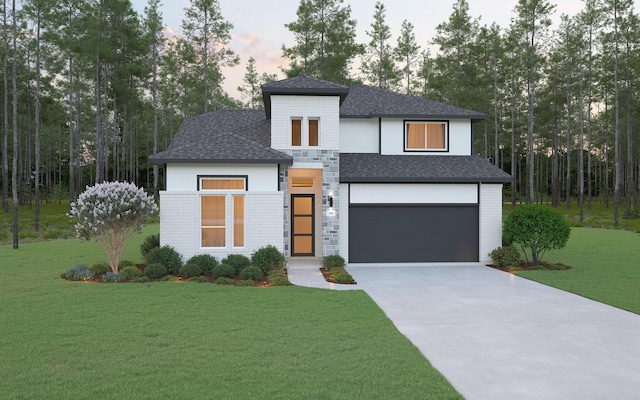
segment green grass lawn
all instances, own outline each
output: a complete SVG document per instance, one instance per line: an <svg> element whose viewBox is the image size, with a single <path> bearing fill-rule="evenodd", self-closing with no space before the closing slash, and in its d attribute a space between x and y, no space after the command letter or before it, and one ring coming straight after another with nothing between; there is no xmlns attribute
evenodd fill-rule
<svg viewBox="0 0 640 400"><path fill-rule="evenodd" d="M371 399L375 398L428 399L457 399L462 398L401 333L363 291L334 291L297 287L256 288L219 286L211 284L158 282L142 284L110 284L71 282L61 279L60 274L79 263L92 263L105 258L102 249L92 242L69 239L22 243L19 250L13 250L10 245L0 245L0 396L4 399L293 399ZM138 262L140 240L158 229L157 225L147 228L125 251L123 258Z"/></svg>
<svg viewBox="0 0 640 400"><path fill-rule="evenodd" d="M517 272L520 276L589 298L623 309L640 314L640 235L629 231L586 228L572 228L568 244L564 249L551 251L544 256L544 261L557 261L570 265L573 269L561 271L537 271Z"/></svg>

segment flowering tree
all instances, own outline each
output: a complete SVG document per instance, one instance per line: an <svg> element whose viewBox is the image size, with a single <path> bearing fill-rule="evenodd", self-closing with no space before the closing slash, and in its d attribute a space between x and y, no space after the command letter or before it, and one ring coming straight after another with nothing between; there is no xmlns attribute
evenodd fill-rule
<svg viewBox="0 0 640 400"><path fill-rule="evenodd" d="M159 211L153 196L147 195L145 191L132 183L118 182L104 182L87 188L84 192L79 195L77 202L71 204L69 216L75 223L76 236L82 239L90 240L94 238L105 249L110 266L114 273L118 273L118 266L125 243L134 233L138 233L145 222Z"/></svg>

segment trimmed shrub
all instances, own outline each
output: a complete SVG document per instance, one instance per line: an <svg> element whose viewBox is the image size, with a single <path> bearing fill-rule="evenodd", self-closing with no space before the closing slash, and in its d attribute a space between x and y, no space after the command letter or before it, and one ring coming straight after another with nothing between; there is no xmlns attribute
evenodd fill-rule
<svg viewBox="0 0 640 400"><path fill-rule="evenodd" d="M110 271L110 266L105 263L99 262L101 263L96 263L90 266L89 269L91 271L96 275L102 275L109 271Z"/></svg>
<svg viewBox="0 0 640 400"><path fill-rule="evenodd" d="M343 268L334 268L330 270L330 273L334 283L354 283L353 277Z"/></svg>
<svg viewBox="0 0 640 400"><path fill-rule="evenodd" d="M142 276L142 274L140 270L135 266L127 266L121 269L120 268L119 274L123 276L123 278L129 280Z"/></svg>
<svg viewBox="0 0 640 400"><path fill-rule="evenodd" d="M236 272L234 268L227 264L223 263L213 268L212 275L216 279L221 277L228 278L234 278L236 274Z"/></svg>
<svg viewBox="0 0 640 400"><path fill-rule="evenodd" d="M207 278L201 275L199 276L197 276L189 278L189 281L192 282L201 283L205 283L207 282Z"/></svg>
<svg viewBox="0 0 640 400"><path fill-rule="evenodd" d="M74 281L87 281L95 279L95 274L89 269L88 265L84 264L79 264L74 267L67 269L64 275L67 279Z"/></svg>
<svg viewBox="0 0 640 400"><path fill-rule="evenodd" d="M291 285L286 274L283 270L273 270L268 273L268 282L273 286L287 286Z"/></svg>
<svg viewBox="0 0 640 400"><path fill-rule="evenodd" d="M186 279L194 277L200 276L202 275L202 271L201 267L197 264L193 263L186 263L180 270L180 276Z"/></svg>
<svg viewBox="0 0 640 400"><path fill-rule="evenodd" d="M186 265L191 263L199 265L203 275L211 275L214 267L218 265L218 262L216 258L208 254L201 254L193 256L188 260L187 259Z"/></svg>
<svg viewBox="0 0 640 400"><path fill-rule="evenodd" d="M234 281L233 279L225 277L220 277L215 280L216 284L221 285L233 285Z"/></svg>
<svg viewBox="0 0 640 400"><path fill-rule="evenodd" d="M152 279L159 279L167 275L167 269L163 264L157 263L151 263L153 264L148 264L145 269L145 275Z"/></svg>
<svg viewBox="0 0 640 400"><path fill-rule="evenodd" d="M145 238L140 247L141 253L143 258L146 258L148 254L151 250L155 248L160 247L160 238L159 234L155 234L149 236Z"/></svg>
<svg viewBox="0 0 640 400"><path fill-rule="evenodd" d="M135 266L135 264L133 261L129 260L123 260L119 262L118 268L119 270L126 267L131 266Z"/></svg>
<svg viewBox="0 0 640 400"><path fill-rule="evenodd" d="M258 280L262 279L263 275L264 275L261 269L256 266L248 266L241 270L239 275L241 279L246 280Z"/></svg>
<svg viewBox="0 0 640 400"><path fill-rule="evenodd" d="M246 280L239 280L236 282L236 286L243 287L254 286L254 281L250 279Z"/></svg>
<svg viewBox="0 0 640 400"><path fill-rule="evenodd" d="M110 271L103 275L102 282L107 283L115 283L122 282L126 279L120 274L118 274L112 271Z"/></svg>
<svg viewBox="0 0 640 400"><path fill-rule="evenodd" d="M146 283L150 282L150 278L148 276L144 275L143 276L135 277L130 280L130 282L135 283Z"/></svg>
<svg viewBox="0 0 640 400"><path fill-rule="evenodd" d="M489 255L492 259L494 264L498 267L503 268L509 268L518 267L523 261L521 256L518 250L510 246L506 246L502 247L499 247L493 250Z"/></svg>
<svg viewBox="0 0 640 400"><path fill-rule="evenodd" d="M570 234L570 227L564 218L562 214L550 207L542 204L522 204L507 216L503 226L503 233L505 241L510 245L513 243L518 243L524 252L526 260L528 261L527 249L529 249L533 265L536 266L547 250L560 249L565 247Z"/></svg>
<svg viewBox="0 0 640 400"><path fill-rule="evenodd" d="M248 257L240 254L230 254L220 262L222 264L226 264L234 268L236 275L244 268L252 264Z"/></svg>
<svg viewBox="0 0 640 400"><path fill-rule="evenodd" d="M147 255L146 260L147 264L159 263L165 266L169 274L177 275L180 269L183 265L182 256L171 246L166 245L164 246L152 249Z"/></svg>
<svg viewBox="0 0 640 400"><path fill-rule="evenodd" d="M285 258L283 254L273 245L269 245L260 248L253 252L251 256L251 265L255 266L261 269L264 274L265 274L272 270L276 269L280 269L284 268Z"/></svg>
<svg viewBox="0 0 640 400"><path fill-rule="evenodd" d="M322 262L322 268L326 270L329 270L337 268L344 268L346 264L344 258L338 255L331 255L323 257Z"/></svg>
<svg viewBox="0 0 640 400"><path fill-rule="evenodd" d="M181 280L179 277L172 275L167 275L161 278L160 277L160 281L169 282L177 282Z"/></svg>

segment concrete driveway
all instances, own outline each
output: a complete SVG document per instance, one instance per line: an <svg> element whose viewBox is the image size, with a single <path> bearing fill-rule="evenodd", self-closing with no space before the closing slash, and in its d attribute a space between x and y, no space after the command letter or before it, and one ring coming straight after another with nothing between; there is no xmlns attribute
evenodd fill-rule
<svg viewBox="0 0 640 400"><path fill-rule="evenodd" d="M393 267L347 267L358 283L357 287L366 291L394 323L449 380L468 399L514 400L519 399L581 399L640 399L640 316L480 265L461 266Z"/></svg>

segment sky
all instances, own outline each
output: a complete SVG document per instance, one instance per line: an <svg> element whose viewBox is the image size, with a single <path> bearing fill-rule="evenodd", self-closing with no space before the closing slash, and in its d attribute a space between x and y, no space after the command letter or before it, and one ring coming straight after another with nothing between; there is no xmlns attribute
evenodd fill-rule
<svg viewBox="0 0 640 400"><path fill-rule="evenodd" d="M229 46L241 59L239 66L224 71L225 78L224 89L235 98L239 97L236 89L241 83L246 70L246 63L249 57L254 57L258 73L277 73L280 78L285 78L279 67L287 66L287 60L282 58L282 45L292 46L294 42L293 35L284 25L295 21L300 0L219 0L223 17L234 26L231 32L232 38ZM418 43L422 49L432 48L432 55L436 50L430 44L437 25L448 20L455 0L383 0L386 10L386 21L392 32L391 45L396 44L402 22L405 18L414 25L414 31ZM468 0L471 18L480 18L480 25L490 25L494 22L504 28L509 25L517 0ZM343 4L351 6L352 16L357 22L357 41L364 44L369 41L366 31L370 29L377 0L345 0ZM184 17L184 9L190 6L190 0L162 0L161 12L167 35L182 35L181 24ZM553 19L556 27L561 14L575 15L583 8L583 0L552 0L551 4L557 4ZM143 15L147 0L131 0L134 8L139 14ZM640 11L640 0L634 0L635 12Z"/></svg>

